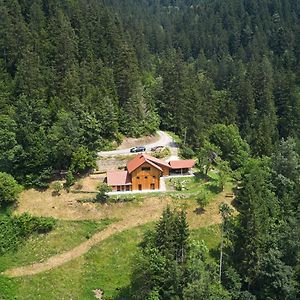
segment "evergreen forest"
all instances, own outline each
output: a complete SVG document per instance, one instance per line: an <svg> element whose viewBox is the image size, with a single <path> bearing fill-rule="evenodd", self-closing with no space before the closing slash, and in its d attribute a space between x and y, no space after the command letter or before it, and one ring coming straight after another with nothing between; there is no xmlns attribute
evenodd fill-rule
<svg viewBox="0 0 300 300"><path fill-rule="evenodd" d="M198 152L210 127L215 124L236 124L242 137L250 146L254 156L271 155L281 138L299 138L300 118L299 72L300 54L299 48L300 38L300 2L291 0L250 0L175 1L133 0L124 1L104 0L46 0L1 0L0 5L0 154L0 170L11 174L20 182L28 186L43 186L59 170L71 170L75 173L82 172L86 165L78 167L78 159L82 158L89 168L95 151L110 148L113 141L119 141L122 136L139 136L153 132L159 128L172 131L181 136L186 134L188 146Z"/></svg>
<svg viewBox="0 0 300 300"><path fill-rule="evenodd" d="M155 229L146 234L139 248L139 254L134 263L131 281L132 299L164 300L171 299L293 300L300 299L300 116L300 1L294 0L0 0L0 203L15 201L22 188L46 188L56 175L64 171L71 186L75 177L94 167L98 151L114 149L125 137L139 137L155 133L159 129L175 133L185 142L180 151L185 158L197 157L197 164L207 173L211 164L217 163L220 174L231 172L231 176L238 182L235 203L238 215L233 216L227 207L220 208L222 219L222 247L223 262L221 271L208 255L205 245L190 240L184 212L165 210ZM0 254L10 248L5 238L13 235L15 246L34 232L49 232L55 225L54 219L40 219L26 214L19 217L1 217L0 226L5 235L0 233ZM221 160L216 163L211 157L212 153Z"/></svg>

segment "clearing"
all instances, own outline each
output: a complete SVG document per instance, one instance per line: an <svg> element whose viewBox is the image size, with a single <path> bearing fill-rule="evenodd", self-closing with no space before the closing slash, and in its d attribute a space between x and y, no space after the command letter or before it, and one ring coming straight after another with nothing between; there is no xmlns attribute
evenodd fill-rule
<svg viewBox="0 0 300 300"><path fill-rule="evenodd" d="M102 231L98 232L82 243L70 250L53 256L44 261L30 265L11 269L4 272L5 275L14 277L37 274L55 268L79 257L88 252L91 248L107 238L113 235L137 226L158 220L163 210L168 204L174 207L185 207L187 211L187 218L191 228L196 228L208 226L215 224L219 224L221 220L219 213L219 203L224 202L231 203L232 198L225 197L231 189L226 188L224 191L217 195L216 199L209 204L206 209L201 215L197 214L197 205L194 200L187 201L186 199L173 199L169 196L159 197L152 197L136 203L128 203L108 205L102 205L91 203L88 204L94 208L87 211L97 219L106 217L122 219L120 221L112 224ZM31 206L30 214L48 216L48 209L41 210L41 206L46 206L42 204ZM73 206L72 208L60 209L54 211L59 213L59 218L62 219L72 216ZM77 207L77 214L76 219L78 219L78 215L81 210ZM78 203L78 206L84 206L84 204ZM18 213L23 211L18 208ZM45 198L42 200L45 205ZM58 201L62 204L65 201ZM36 207L39 212L35 211Z"/></svg>
<svg viewBox="0 0 300 300"><path fill-rule="evenodd" d="M208 177L198 176L187 179L179 179L184 190L178 190L173 187L178 185L177 179L171 179L166 183L175 189L168 193L111 197L111 202L103 205L96 203L84 203L77 200L95 197L94 191L102 175L97 174L95 178L87 177L80 180L76 183L74 192L69 193L62 191L60 196L53 196L52 189L41 192L32 189L22 192L15 214L27 212L37 216L51 216L58 219L58 225L50 234L40 235L34 235L14 252L10 252L1 257L0 291L3 299L39 299L43 300L64 299L95 299L95 291L103 290L105 299L129 299L129 293L128 286L130 282L131 270L131 263L136 254L138 244L142 239L146 231L154 226L155 222L159 219L164 208L169 205L173 208L185 208L192 238L205 241L214 259L217 257L220 238L219 224L221 220L219 213L219 203L224 202L230 204L233 198L227 196L232 192L232 183L228 183L222 192L218 189L216 175L212 172ZM202 213L198 213L195 195L200 191L204 191L209 194L210 202Z"/></svg>

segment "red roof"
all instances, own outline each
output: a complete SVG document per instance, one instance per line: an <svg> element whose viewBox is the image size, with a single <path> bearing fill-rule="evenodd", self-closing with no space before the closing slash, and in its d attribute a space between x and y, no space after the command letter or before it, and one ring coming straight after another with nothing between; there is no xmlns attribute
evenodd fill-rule
<svg viewBox="0 0 300 300"><path fill-rule="evenodd" d="M169 163L171 168L174 169L187 169L185 168L189 169L193 167L194 167L195 163L195 161L191 159L189 160L182 160L170 161Z"/></svg>
<svg viewBox="0 0 300 300"><path fill-rule="evenodd" d="M107 174L107 183L109 186L124 185L131 185L131 183L130 174L126 171L108 171Z"/></svg>
<svg viewBox="0 0 300 300"><path fill-rule="evenodd" d="M143 154L146 159L151 161L155 163L156 164L170 168L168 167L170 167L168 163L162 160L151 156L146 154Z"/></svg>
<svg viewBox="0 0 300 300"><path fill-rule="evenodd" d="M170 166L165 162L159 159L153 157L146 154L139 154L133 159L127 163L127 169L129 173L131 173L143 164L146 163L148 163L154 167L162 171L161 166L164 166L170 168Z"/></svg>

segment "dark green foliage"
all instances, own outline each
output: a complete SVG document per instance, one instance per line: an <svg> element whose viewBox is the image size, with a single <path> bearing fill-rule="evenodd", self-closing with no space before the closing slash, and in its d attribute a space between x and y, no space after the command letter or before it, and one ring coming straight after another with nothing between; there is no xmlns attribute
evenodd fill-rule
<svg viewBox="0 0 300 300"><path fill-rule="evenodd" d="M205 206L209 203L209 200L207 194L204 192L202 192L197 194L196 199L198 205L201 211L204 211L205 210Z"/></svg>
<svg viewBox="0 0 300 300"><path fill-rule="evenodd" d="M66 179L65 186L66 188L70 188L75 182L75 178L73 174L72 170L68 170L66 174Z"/></svg>
<svg viewBox="0 0 300 300"><path fill-rule="evenodd" d="M70 168L75 173L82 173L85 171L90 170L96 166L96 154L92 152L89 151L87 147L83 146L80 146L72 155L71 164Z"/></svg>
<svg viewBox="0 0 300 300"><path fill-rule="evenodd" d="M184 145L183 144L180 148L180 154L183 158L188 159L189 159L193 158L195 154L193 150L193 149L188 146Z"/></svg>
<svg viewBox="0 0 300 300"><path fill-rule="evenodd" d="M181 153L184 157L198 157L200 166L204 173L219 162L220 188L224 187L229 169L241 173L241 188L236 200L239 212L229 231L228 248L225 258L222 284L228 289L233 299L295 299L295 283L300 278L299 255L299 155L300 109L299 85L300 79L300 26L300 2L293 0L254 0L250 1L228 0L152 1L148 0L58 1L0 0L0 172L10 173L19 182L27 186L46 187L55 174L67 170L66 188L74 184L74 176L95 167L95 153L120 138L121 134L139 136L155 132L159 128L175 131L184 143ZM183 216L168 211L158 227L159 237L153 233L145 243L140 259L140 277L134 278L146 288L140 292L140 299L150 298L227 299L228 295L215 280L215 268L204 259L195 262L195 280L188 283L187 266L193 251L189 249ZM16 183L6 175L5 194L0 201L15 200ZM98 201L106 201L105 188L98 195ZM272 159L249 159L251 154L257 157L268 156Z"/></svg>
<svg viewBox="0 0 300 300"><path fill-rule="evenodd" d="M16 182L14 178L10 175L9 174L0 172L0 207L4 205L12 203L16 201L17 201L19 194L20 193L22 189L20 185Z"/></svg>
<svg viewBox="0 0 300 300"><path fill-rule="evenodd" d="M51 218L34 217L26 213L17 217L13 216L1 215L0 218L0 255L8 251L16 249L22 242L32 234L37 233L46 233L50 231L54 228L55 224L55 220Z"/></svg>
<svg viewBox="0 0 300 300"><path fill-rule="evenodd" d="M222 124L218 124L213 126L209 133L209 137L208 138L210 143L214 145L216 148L220 150L219 154L222 159L228 161L230 165L230 167L234 170L238 168L242 167L245 162L249 158L249 154L250 150L248 144L240 137L239 132L237 127L233 125L229 125L227 126Z"/></svg>
<svg viewBox="0 0 300 300"><path fill-rule="evenodd" d="M184 156L192 156L190 148L196 153L203 145L205 139L214 124L236 125L242 137L250 145L252 153L259 156L271 154L280 137L299 137L300 126L299 77L300 53L297 49L299 38L299 3L291 0L267 0L247 2L214 0L210 1L147 1L130 0L125 2L113 0L95 1L52 1L46 4L42 1L14 0L0 3L0 128L0 171L11 173L17 180L28 186L45 187L57 171L69 169L75 156L84 148L87 158L119 137L120 133L130 136L139 136L152 133L160 127L174 131L185 141ZM236 161L230 160L233 170L241 165L242 153L235 153ZM93 165L89 162L86 168L82 164L75 167L74 173L85 171Z"/></svg>
<svg viewBox="0 0 300 300"><path fill-rule="evenodd" d="M256 160L250 159L243 170L242 177L242 187L237 196L237 202L239 214L229 227L229 237L230 241L227 246L227 263L232 264L236 270L237 274L232 270L231 274L224 272L224 285L235 295L239 294L236 289L241 283L241 290L248 291L259 299L296 299L297 292L296 273L298 263L297 252L300 248L297 239L295 240L294 234L298 234L299 216L288 210L288 202L295 198L295 194L290 193L282 198L281 194L277 192L273 184L274 172L281 162L284 171L285 159L279 156L277 160L274 156L273 171L270 167L270 160L264 159ZM283 142L277 153L289 153L290 158L297 157L292 150L292 143ZM293 168L292 164L291 173Z"/></svg>
<svg viewBox="0 0 300 300"><path fill-rule="evenodd" d="M102 203L106 203L109 197L110 196L106 194L111 191L111 186L110 188L107 184L103 183L104 184L100 184L98 188L98 194L96 196L95 201L104 204Z"/></svg>
<svg viewBox="0 0 300 300"><path fill-rule="evenodd" d="M132 291L134 299L219 299L230 299L228 294L218 282L217 273L217 266L208 259L207 249L203 243L192 242L188 239L189 233L185 212L171 211L169 207L164 211L159 223L158 221L155 231L151 232L147 232L142 243L138 257L134 260L132 280Z"/></svg>

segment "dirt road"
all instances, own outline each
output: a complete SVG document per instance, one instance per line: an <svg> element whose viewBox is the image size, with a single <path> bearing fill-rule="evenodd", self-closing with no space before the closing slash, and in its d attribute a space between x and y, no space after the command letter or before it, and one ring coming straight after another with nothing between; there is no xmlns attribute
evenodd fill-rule
<svg viewBox="0 0 300 300"><path fill-rule="evenodd" d="M174 142L171 136L165 132L161 131L158 131L159 138L156 142L144 145L139 145L141 146L145 146L146 148L146 152L149 152L151 149L152 148L156 146L163 146L171 148L171 152L172 150L172 148L178 148L178 146ZM130 154L130 148L125 148L127 149L119 149L111 151L106 151L98 152L98 156L106 157L108 156L123 155Z"/></svg>

